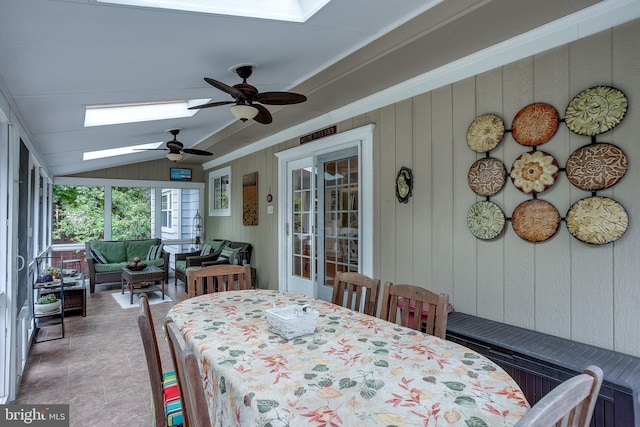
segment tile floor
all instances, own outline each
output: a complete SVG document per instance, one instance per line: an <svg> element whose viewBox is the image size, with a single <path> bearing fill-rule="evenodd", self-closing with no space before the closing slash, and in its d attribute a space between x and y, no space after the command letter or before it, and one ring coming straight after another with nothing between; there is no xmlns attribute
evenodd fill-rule
<svg viewBox="0 0 640 427"><path fill-rule="evenodd" d="M94 294L87 293L87 316L75 315L65 316L65 338L57 340L32 344L15 403L53 404L62 403L70 405L70 427L96 427L120 425L134 427L148 427L152 425L150 407L150 388L147 367L136 319L138 308L122 309L109 293L119 290L119 286L98 286ZM186 298L183 286L174 287L172 277L166 289L173 301L152 305L151 309L158 336L164 371L173 369L167 345L161 329L162 320L173 304ZM59 334L60 326L53 327L46 333Z"/></svg>

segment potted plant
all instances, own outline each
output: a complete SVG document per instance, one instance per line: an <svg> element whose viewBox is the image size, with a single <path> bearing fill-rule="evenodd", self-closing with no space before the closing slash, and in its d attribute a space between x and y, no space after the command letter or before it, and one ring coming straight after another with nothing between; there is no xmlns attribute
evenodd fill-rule
<svg viewBox="0 0 640 427"><path fill-rule="evenodd" d="M56 297L54 293L49 293L39 298L39 299L34 305L34 313L39 315L51 313L57 311L61 305L61 301Z"/></svg>
<svg viewBox="0 0 640 427"><path fill-rule="evenodd" d="M48 267L45 268L44 273L45 275L49 275L53 277L51 278L58 279L60 278L60 269L61 268L48 266Z"/></svg>

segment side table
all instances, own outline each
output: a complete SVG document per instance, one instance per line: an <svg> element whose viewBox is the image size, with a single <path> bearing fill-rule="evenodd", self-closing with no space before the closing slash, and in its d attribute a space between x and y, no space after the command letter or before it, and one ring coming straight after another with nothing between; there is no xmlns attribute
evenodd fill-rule
<svg viewBox="0 0 640 427"><path fill-rule="evenodd" d="M161 282L162 299L164 299L165 293L165 275L163 270L155 266L149 266L139 271L131 270L125 266L121 270L121 276L122 292L124 295L126 282L127 286L131 293L130 298L130 303L133 304L133 295L136 293L143 293L158 290L159 289L155 282Z"/></svg>

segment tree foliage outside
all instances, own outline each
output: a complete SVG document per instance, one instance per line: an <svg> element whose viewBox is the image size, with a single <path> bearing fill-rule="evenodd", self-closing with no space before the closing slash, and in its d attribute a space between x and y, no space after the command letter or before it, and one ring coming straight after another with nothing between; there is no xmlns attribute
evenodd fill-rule
<svg viewBox="0 0 640 427"><path fill-rule="evenodd" d="M83 242L104 239L104 187L74 186L55 185L53 189L53 239L55 243ZM112 188L112 240L148 238L151 234L151 213L150 192L148 188L120 188Z"/></svg>

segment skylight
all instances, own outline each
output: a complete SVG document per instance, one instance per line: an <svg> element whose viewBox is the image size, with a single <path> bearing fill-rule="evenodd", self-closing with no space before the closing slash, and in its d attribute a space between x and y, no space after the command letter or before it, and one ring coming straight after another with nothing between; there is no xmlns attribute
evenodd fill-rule
<svg viewBox="0 0 640 427"><path fill-rule="evenodd" d="M96 105L92 105L86 106L84 127L86 127L148 121L186 117L192 117L198 110L189 110L187 108L209 102L212 99L208 99L200 99L139 103Z"/></svg>
<svg viewBox="0 0 640 427"><path fill-rule="evenodd" d="M122 155L127 154L137 153L142 152L138 150L153 149L157 148L165 142L160 142L150 143L132 146L122 147L118 148L101 150L88 152L83 152L83 160L91 160Z"/></svg>
<svg viewBox="0 0 640 427"><path fill-rule="evenodd" d="M305 22L331 0L202 0L95 0L100 3L106 3L177 10L236 16L297 22Z"/></svg>

